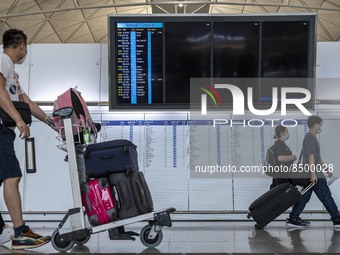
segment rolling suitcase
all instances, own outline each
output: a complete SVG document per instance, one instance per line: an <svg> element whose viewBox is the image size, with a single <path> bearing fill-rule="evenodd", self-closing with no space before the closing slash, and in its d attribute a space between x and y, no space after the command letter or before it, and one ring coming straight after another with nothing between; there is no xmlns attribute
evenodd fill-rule
<svg viewBox="0 0 340 255"><path fill-rule="evenodd" d="M117 190L118 198L117 204L118 203L119 204L118 211L117 213L120 220L129 218L134 217L139 215L139 210L136 203L135 202L132 187L132 181L131 176L126 174L127 173L114 173L116 174L111 174L109 177L110 184Z"/></svg>
<svg viewBox="0 0 340 255"><path fill-rule="evenodd" d="M297 202L298 202L302 195L310 189L314 184L312 183L310 184L301 192L295 187L289 183L283 183L266 192L252 203L249 208L248 218L252 217L257 223L256 228L263 228L292 206Z"/></svg>
<svg viewBox="0 0 340 255"><path fill-rule="evenodd" d="M113 188L117 190L118 198L119 202L118 215L119 219L124 219L133 217L138 215L147 213L153 211L153 203L150 191L147 185L146 181L142 172L128 172L124 173L112 174L108 177Z"/></svg>
<svg viewBox="0 0 340 255"><path fill-rule="evenodd" d="M130 141L122 139L117 139L119 140L114 140L95 144L91 144L87 146L84 156L86 172L87 176L91 178L104 177L114 173L122 173L127 171L138 171L138 157L135 145Z"/></svg>
<svg viewBox="0 0 340 255"><path fill-rule="evenodd" d="M153 211L153 202L152 198L151 193L146 182L143 172L133 172L131 173L132 183L132 188L135 200L135 204L136 203L139 210L139 213L142 214L147 213Z"/></svg>
<svg viewBox="0 0 340 255"><path fill-rule="evenodd" d="M107 178L94 178L96 179L91 179L86 183L82 187L82 201L85 208L86 213L88 216L90 224L94 226L100 225L114 221L117 219L117 213L115 200L108 180Z"/></svg>

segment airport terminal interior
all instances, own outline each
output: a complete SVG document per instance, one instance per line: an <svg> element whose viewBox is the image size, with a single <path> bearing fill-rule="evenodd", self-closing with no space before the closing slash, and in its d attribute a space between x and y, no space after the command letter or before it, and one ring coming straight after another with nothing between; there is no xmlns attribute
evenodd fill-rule
<svg viewBox="0 0 340 255"><path fill-rule="evenodd" d="M22 173L19 187L24 222L37 234L52 236L51 242L32 249L12 250L10 240L0 246L0 254L228 254L340 254L340 227L333 223L325 207L314 193L299 217L311 223L293 227L285 225L293 204L286 207L285 211L261 227L255 212L249 210L251 204L269 190L273 178L268 173L268 150L277 138L275 127L282 124L286 136L285 142L295 159L289 169L297 169L305 135L310 131L307 120L311 115L321 117L316 135L323 163L318 178L325 177L335 203L340 207L340 159L339 155L340 97L340 3L336 0L217 0L147 0L0 0L0 34L11 28L21 29L27 36L27 59L14 67L22 89L51 119L53 128L34 117L30 126L31 144L21 139L17 129L14 147ZM72 102L74 114L66 116L68 111L59 105L66 92L80 101ZM5 201L0 198L0 212L12 233L12 223ZM260 212L260 218L281 208L285 201L276 199L274 205ZM292 191L300 197L301 187L289 186L280 196ZM92 190L97 189L99 205L91 200ZM107 154L100 154L101 148L109 148ZM113 145L119 147L119 152L111 152ZM82 113L75 110L82 103ZM0 188L1 198L4 188L3 184Z"/></svg>

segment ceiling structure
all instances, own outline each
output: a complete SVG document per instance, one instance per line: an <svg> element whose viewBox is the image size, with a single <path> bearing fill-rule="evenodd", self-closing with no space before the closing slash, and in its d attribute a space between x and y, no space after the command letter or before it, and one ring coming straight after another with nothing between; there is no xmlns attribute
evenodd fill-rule
<svg viewBox="0 0 340 255"><path fill-rule="evenodd" d="M0 34L10 28L16 28L24 30L28 37L28 43L107 43L107 15L112 14L126 15L141 14L191 14L195 13L224 14L259 14L278 13L282 14L289 13L318 13L317 30L317 41L340 41L340 0L209 0L178 0L174 1L168 0L0 0Z"/></svg>

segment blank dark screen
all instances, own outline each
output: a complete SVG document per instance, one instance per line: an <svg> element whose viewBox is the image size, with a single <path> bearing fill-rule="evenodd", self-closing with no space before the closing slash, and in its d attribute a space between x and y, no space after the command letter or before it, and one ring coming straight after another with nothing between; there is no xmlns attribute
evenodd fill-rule
<svg viewBox="0 0 340 255"><path fill-rule="evenodd" d="M266 102L271 103L272 89L274 87L301 87L308 88L308 79L301 79L308 77L308 32L309 30L307 22L283 22L277 21L275 22L263 22L262 27L262 53L261 76L264 78L271 78L269 79L264 79L261 83L261 91L260 102ZM288 95L291 98L299 98L304 95L292 93ZM279 90L279 98L281 97Z"/></svg>
<svg viewBox="0 0 340 255"><path fill-rule="evenodd" d="M263 22L262 27L262 63L261 76L265 78L290 78L307 77L308 30L308 22L286 22Z"/></svg>
<svg viewBox="0 0 340 255"><path fill-rule="evenodd" d="M252 22L215 22L213 25L213 78L241 78L259 77L259 27L258 23Z"/></svg>
<svg viewBox="0 0 340 255"><path fill-rule="evenodd" d="M169 22L165 24L165 70L166 96L165 94L166 103L189 103L190 97L190 78L202 78L211 77L211 24L208 22Z"/></svg>

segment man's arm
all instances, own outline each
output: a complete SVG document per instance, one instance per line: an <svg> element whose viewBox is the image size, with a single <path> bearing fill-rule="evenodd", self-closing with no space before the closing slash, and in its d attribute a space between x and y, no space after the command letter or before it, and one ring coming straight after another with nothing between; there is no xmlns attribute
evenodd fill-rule
<svg viewBox="0 0 340 255"><path fill-rule="evenodd" d="M31 112L33 116L41 121L45 122L47 116L43 110L34 102L24 93L23 96L25 102L29 104L31 111Z"/></svg>
<svg viewBox="0 0 340 255"><path fill-rule="evenodd" d="M313 183L317 183L317 177L316 173L315 169L316 171L315 159L314 154L310 154L309 156L308 154L308 162L309 168L311 172L311 177L310 181Z"/></svg>
<svg viewBox="0 0 340 255"><path fill-rule="evenodd" d="M21 117L17 110L15 108L5 88L6 84L6 80L0 72L0 107L16 122L16 126L20 132L19 137L24 138L28 138L30 135L30 131L28 127Z"/></svg>
<svg viewBox="0 0 340 255"><path fill-rule="evenodd" d="M278 161L282 162L283 163L289 162L291 161L295 161L297 159L296 155L282 155L278 156Z"/></svg>
<svg viewBox="0 0 340 255"><path fill-rule="evenodd" d="M54 128L53 118L47 116L43 110L34 102L25 94L23 94L24 101L29 104L31 111L32 115L36 118L43 122L44 122L51 127Z"/></svg>

